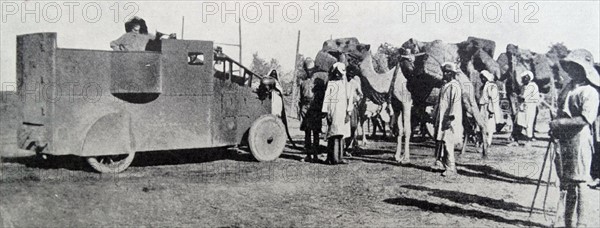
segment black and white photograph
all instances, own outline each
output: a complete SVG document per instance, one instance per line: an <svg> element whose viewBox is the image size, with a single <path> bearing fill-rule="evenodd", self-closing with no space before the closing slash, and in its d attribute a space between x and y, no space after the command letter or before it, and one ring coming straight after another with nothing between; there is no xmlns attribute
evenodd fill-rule
<svg viewBox="0 0 600 228"><path fill-rule="evenodd" d="M397 1L313 1L89 0L81 1L27 0L1 0L0 13L0 227L496 227L600 227L600 0Z"/></svg>

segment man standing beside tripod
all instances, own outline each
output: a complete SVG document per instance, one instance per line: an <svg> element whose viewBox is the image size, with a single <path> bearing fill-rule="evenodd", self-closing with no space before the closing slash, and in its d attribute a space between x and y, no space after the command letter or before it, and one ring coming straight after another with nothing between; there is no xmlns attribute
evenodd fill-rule
<svg viewBox="0 0 600 228"><path fill-rule="evenodd" d="M550 123L552 137L558 140L560 147L560 153L555 160L560 181L560 189L566 191L565 217L565 227L573 227L574 223L578 227L585 227L589 222L590 216L586 214L591 194L586 182L591 182L590 171L594 144L592 134L592 125L596 119L598 113L599 101L598 87L600 87L600 76L593 66L593 58L590 52L586 50L580 49L571 52L565 59L561 60L561 65L572 79L563 89L558 98L557 118Z"/></svg>

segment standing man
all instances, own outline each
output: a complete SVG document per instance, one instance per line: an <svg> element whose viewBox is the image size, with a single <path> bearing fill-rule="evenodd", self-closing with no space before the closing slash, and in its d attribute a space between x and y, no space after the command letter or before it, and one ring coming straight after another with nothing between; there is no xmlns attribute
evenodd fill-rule
<svg viewBox="0 0 600 228"><path fill-rule="evenodd" d="M537 107L540 101L540 97L539 88L536 83L532 82L534 78L534 74L530 71L524 71L521 75L523 85L521 89L522 93L519 99L522 103L525 114L524 127L522 135L526 136L526 140L530 141L534 139L534 125L536 117Z"/></svg>
<svg viewBox="0 0 600 228"><path fill-rule="evenodd" d="M355 149L358 145L356 138L357 131L359 123L359 105L361 105L362 97L363 99L363 94L361 86L361 82L359 76L355 76L353 77L348 77L348 88L351 95L351 102L352 108L350 122L351 130L351 134L347 142L348 148L352 148ZM345 152L345 155L352 156L349 152ZM364 130L363 133L364 135Z"/></svg>
<svg viewBox="0 0 600 228"><path fill-rule="evenodd" d="M463 130L462 123L462 108L461 97L462 91L460 83L456 80L456 76L459 72L457 66L453 63L448 62L443 64L442 68L444 84L440 91L440 95L438 99L438 105L435 114L436 119L435 124L435 137L437 141L437 144L441 146L440 150L436 155L436 161L433 167L438 167L443 164L445 171L441 174L444 176L451 176L457 173L454 154L454 146L462 141Z"/></svg>
<svg viewBox="0 0 600 228"><path fill-rule="evenodd" d="M344 63L336 62L330 71L329 79L325 93L322 110L326 115L328 126L328 131L326 136L328 140L328 155L327 162L330 164L342 164L346 163L342 160L344 148L343 139L350 136L350 117L353 107L351 104L351 94L348 89L346 75L346 68Z"/></svg>
<svg viewBox="0 0 600 228"><path fill-rule="evenodd" d="M550 128L553 137L559 139L560 151L556 161L558 170L562 170L559 174L561 189L566 190L565 221L565 227L584 227L589 224L591 216L585 212L589 213L590 191L586 183L591 181L590 171L593 148L592 125L598 115L599 99L598 88L600 84L600 77L593 67L593 58L590 52L582 49L574 50L564 59L560 63L572 80L564 87L559 96L558 103L557 119L550 122Z"/></svg>
<svg viewBox="0 0 600 228"><path fill-rule="evenodd" d="M301 119L300 130L305 132L305 151L307 155L303 161L308 162L318 162L319 135L321 131L322 123L321 112L325 90L326 89L325 85L327 78L321 78L316 75L314 62L311 58L307 58L304 62L303 67L306 73L307 78L303 80L300 85L300 93L299 106Z"/></svg>
<svg viewBox="0 0 600 228"><path fill-rule="evenodd" d="M274 88L271 92L272 94L271 99L272 105L272 114L280 118L282 118L283 110L283 96L284 92L280 82L279 81L277 70L273 69L269 71L268 77L273 78L275 82Z"/></svg>
<svg viewBox="0 0 600 228"><path fill-rule="evenodd" d="M488 71L483 69L480 74L482 82L484 82L484 85L481 98L480 97L479 106L480 110L484 116L488 130L488 135L484 136L488 139L489 146L491 145L494 133L497 125L503 122L502 116L502 112L500 108L499 101L500 100L498 87L495 83L495 76Z"/></svg>

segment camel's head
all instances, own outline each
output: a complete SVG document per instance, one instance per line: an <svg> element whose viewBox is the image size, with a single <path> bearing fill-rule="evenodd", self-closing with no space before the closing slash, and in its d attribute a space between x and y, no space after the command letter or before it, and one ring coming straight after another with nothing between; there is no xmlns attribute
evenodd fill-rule
<svg viewBox="0 0 600 228"><path fill-rule="evenodd" d="M408 78L414 77L415 75L419 75L424 74L424 64L427 60L429 56L427 53L421 52L421 43L411 38L407 41L398 49L399 53L400 59L398 60L403 74Z"/></svg>
<svg viewBox="0 0 600 228"><path fill-rule="evenodd" d="M421 75L425 74L425 65L429 58L429 53L418 53L414 52L409 49L399 48L400 54L399 64L403 74L408 78L411 78L417 75Z"/></svg>
<svg viewBox="0 0 600 228"><path fill-rule="evenodd" d="M351 37L353 38L343 38L328 40L324 42L321 50L319 51L315 60L315 64L318 69L322 71L328 71L331 66L336 62L344 62L347 66L348 74L355 75L359 74L359 64L370 50L370 45L366 44L360 43L357 38Z"/></svg>

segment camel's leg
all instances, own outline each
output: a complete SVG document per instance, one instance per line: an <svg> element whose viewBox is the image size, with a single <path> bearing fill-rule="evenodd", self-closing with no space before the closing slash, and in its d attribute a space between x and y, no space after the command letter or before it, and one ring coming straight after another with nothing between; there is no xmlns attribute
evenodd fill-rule
<svg viewBox="0 0 600 228"><path fill-rule="evenodd" d="M383 139L386 140L387 138L386 123L380 118L381 128L383 132Z"/></svg>
<svg viewBox="0 0 600 228"><path fill-rule="evenodd" d="M463 107L467 106L467 112L471 113L474 118L476 123L480 130L482 135L487 135L487 132L492 129L487 129L487 124L481 112L480 112L473 96L465 95L463 93ZM483 136L482 142L483 140L483 145L482 156L486 158L486 153L488 146L487 138Z"/></svg>
<svg viewBox="0 0 600 228"><path fill-rule="evenodd" d="M483 122L483 118L476 118L476 121L478 125L480 128L480 134L485 135L487 135L490 130L492 130L493 129L488 129L487 124L484 120ZM488 142L488 138L486 137L482 137L482 157L485 158L487 157L487 153L488 145L492 143L490 142Z"/></svg>
<svg viewBox="0 0 600 228"><path fill-rule="evenodd" d="M367 125L367 131L370 127L369 119L370 118L365 115L361 115L359 121L358 128L360 128L361 136L361 140L360 145L362 146L366 146L367 142L365 127L365 122Z"/></svg>
<svg viewBox="0 0 600 228"><path fill-rule="evenodd" d="M364 122L362 118L361 117L359 124L358 123L358 127L357 131L361 130L360 131L361 136L359 145L363 146L366 145L366 139L364 129Z"/></svg>
<svg viewBox="0 0 600 228"><path fill-rule="evenodd" d="M378 124L376 120L376 117L371 117L370 120L373 126L372 131L371 137L372 139L376 136L376 132L378 127Z"/></svg>
<svg viewBox="0 0 600 228"><path fill-rule="evenodd" d="M410 162L410 153L409 149L410 137L412 135L411 116L411 112L412 102L408 101L405 101L403 107L403 117L404 125L403 123L404 137L405 162ZM399 132L403 129L399 128Z"/></svg>
<svg viewBox="0 0 600 228"><path fill-rule="evenodd" d="M396 122L398 127L399 133L397 137L397 143L396 152L394 157L396 161L401 162L403 162L405 159L406 154L403 155L402 152L402 137L404 133L404 129L403 122L400 118L402 118L403 111L401 111L393 118L397 118L397 120Z"/></svg>
<svg viewBox="0 0 600 228"><path fill-rule="evenodd" d="M467 145L468 139L468 135L466 134L465 133L464 138L461 151L458 155L463 155L461 154L465 153Z"/></svg>

